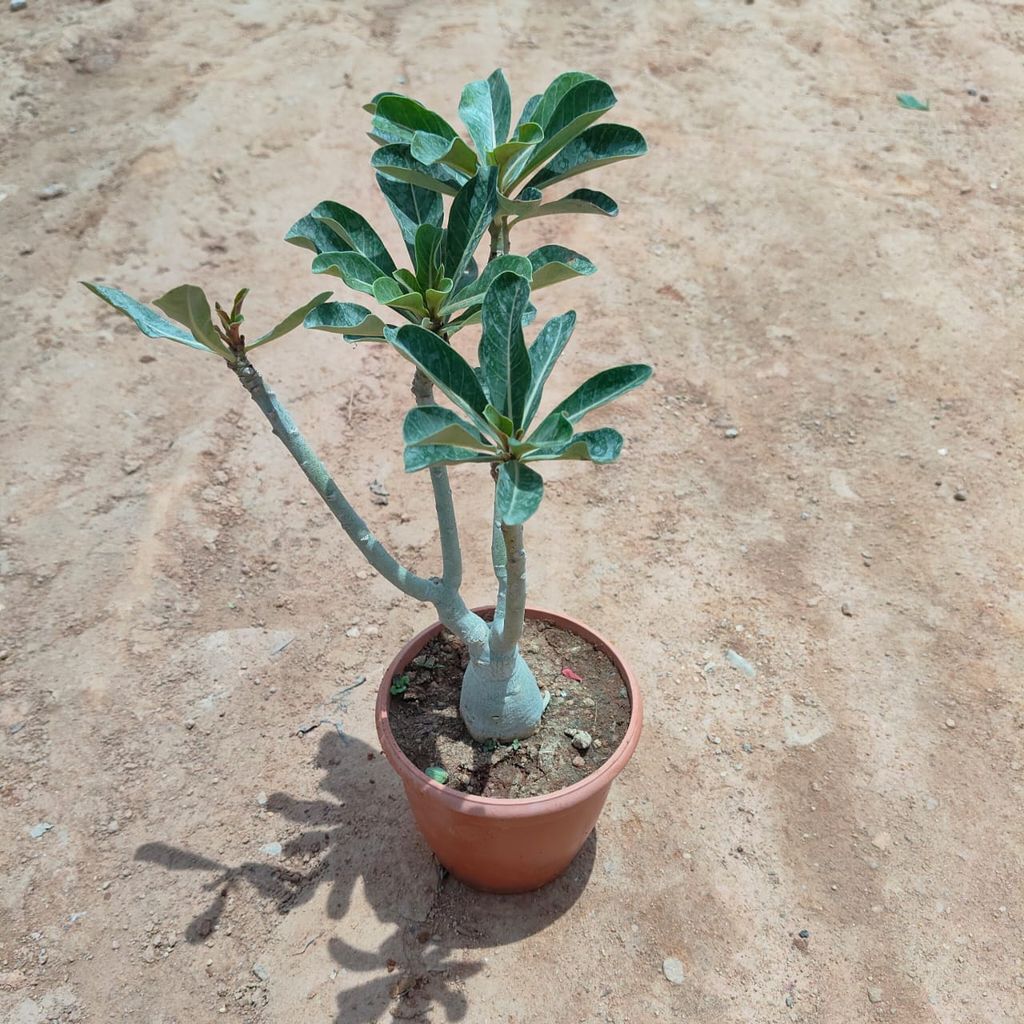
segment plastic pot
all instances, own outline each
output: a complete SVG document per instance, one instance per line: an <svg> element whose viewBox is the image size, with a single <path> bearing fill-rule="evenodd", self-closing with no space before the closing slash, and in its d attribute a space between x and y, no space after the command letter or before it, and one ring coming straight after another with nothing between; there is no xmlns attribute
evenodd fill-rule
<svg viewBox="0 0 1024 1024"><path fill-rule="evenodd" d="M443 628L439 622L417 634L398 653L385 672L376 700L376 729L385 756L402 781L418 830L446 869L472 888L499 893L516 893L534 890L557 877L568 867L595 826L612 783L635 751L642 727L642 699L634 677L621 655L609 642L573 618L541 609L527 608L526 618L541 620L579 636L606 654L617 668L627 688L631 707L630 722L618 747L596 771L571 786L549 794L523 799L493 799L457 792L430 779L404 755L392 734L388 718L391 682ZM475 609L486 616L494 609Z"/></svg>

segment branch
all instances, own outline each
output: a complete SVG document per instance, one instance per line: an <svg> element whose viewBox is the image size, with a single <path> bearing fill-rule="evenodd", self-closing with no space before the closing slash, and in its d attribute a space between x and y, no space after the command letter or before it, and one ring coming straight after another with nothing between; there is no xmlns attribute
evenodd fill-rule
<svg viewBox="0 0 1024 1024"><path fill-rule="evenodd" d="M507 579L503 620L495 629L492 641L492 651L506 654L512 651L521 638L524 624L527 586L526 557L523 541L523 525L510 526L502 523L500 527L505 550Z"/></svg>
<svg viewBox="0 0 1024 1024"><path fill-rule="evenodd" d="M442 582L445 588L456 594L461 588L463 573L462 557L456 515L446 466L431 466L429 470L434 496L434 500L440 535L442 558ZM418 406L434 403L433 383L418 368L413 379L412 392Z"/></svg>
<svg viewBox="0 0 1024 1024"><path fill-rule="evenodd" d="M438 599L438 584L434 581L421 578L399 564L372 533L363 520L344 497L320 460L301 434L288 413L243 353L231 367L272 426L273 430L288 450L345 531L371 565L387 580L406 594L418 600L434 602Z"/></svg>

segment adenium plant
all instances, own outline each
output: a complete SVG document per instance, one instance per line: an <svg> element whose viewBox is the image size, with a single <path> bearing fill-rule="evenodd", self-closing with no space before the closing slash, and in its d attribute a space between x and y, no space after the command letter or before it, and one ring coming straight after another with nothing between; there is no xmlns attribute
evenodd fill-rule
<svg viewBox="0 0 1024 1024"><path fill-rule="evenodd" d="M159 313L111 286L88 282L85 287L132 320L146 336L170 340L220 357L237 377L356 547L377 572L409 597L432 604L442 622L465 643L469 656L461 691L460 713L474 739L511 741L532 734L548 701L520 652L527 588L524 525L537 510L544 492L539 464L560 459L610 463L620 455L623 438L614 428L578 429L584 417L647 380L652 370L646 365L618 365L594 375L542 414L545 383L573 333L577 316L571 311L549 319L527 344L525 331L537 314L530 297L539 289L596 271L590 260L561 245L545 245L521 256L510 251L511 232L520 222L547 215L583 213L615 217L619 207L608 195L584 188L548 199L549 187L605 164L644 154L645 139L635 129L596 121L616 103L611 87L591 75L573 71L558 76L541 95L530 98L513 128L509 88L501 70L464 88L458 110L470 138L465 140L444 118L404 95L381 93L369 105L377 183L395 217L408 253L396 259L363 216L338 202L324 201L289 229L285 240L313 252L312 272L340 278L349 289L373 297L378 312L352 302L329 302L332 292L322 292L251 342L243 332L245 288L228 307L210 303L202 289L186 283L153 302ZM340 334L346 341L384 343L415 367L411 390L416 402L403 421L404 468L429 473L440 536L441 575L421 576L397 561L358 514L249 358L251 351L301 326ZM462 597L463 561L447 467L463 463L486 464L493 479L492 561L498 589L492 623L470 611ZM480 323L475 366L458 350L454 336ZM480 272L475 257L487 235L488 260Z"/></svg>

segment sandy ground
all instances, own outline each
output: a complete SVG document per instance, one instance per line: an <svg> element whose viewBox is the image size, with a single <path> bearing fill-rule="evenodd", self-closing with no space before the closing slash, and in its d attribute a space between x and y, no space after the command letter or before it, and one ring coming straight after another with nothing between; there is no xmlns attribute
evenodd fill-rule
<svg viewBox="0 0 1024 1024"><path fill-rule="evenodd" d="M1022 7L1004 2L543 3L423 3L30 1L25 12L0 11L3 450L0 567L0 1019L6 1022L386 1022L393 1018L483 1024L803 1021L986 1024L1024 1020L1024 764L1021 403ZM209 357L143 340L75 283L100 276L147 298L189 279L224 297L249 284L255 325L319 291L303 253L275 240L319 199L337 198L385 222L368 173L363 102L380 89L402 88L453 116L460 85L503 64L520 101L566 66L589 69L615 84L619 119L646 132L653 154L585 180L620 199L620 219L542 220L515 239L520 250L558 237L597 261L601 275L542 294L542 317L575 306L581 318L560 385L614 361L652 361L657 377L608 416L629 439L620 467L557 466L529 538L533 603L570 612L617 640L644 682L647 732L589 844L566 878L533 897L488 898L440 880L372 734L373 683L394 650L431 616L367 574L234 381ZM269 347L259 363L386 539L426 573L438 563L425 479L402 475L397 419L409 398L390 354L304 333ZM453 474L481 603L490 597L485 497L471 470ZM299 738L297 726L328 714L341 718L346 739L323 727ZM932 101L928 114L898 108L902 89ZM724 659L731 648L756 667L751 679ZM387 508L370 504L375 478L392 492ZM664 977L664 958L682 961L681 985ZM52 182L68 186L58 199L36 198Z"/></svg>

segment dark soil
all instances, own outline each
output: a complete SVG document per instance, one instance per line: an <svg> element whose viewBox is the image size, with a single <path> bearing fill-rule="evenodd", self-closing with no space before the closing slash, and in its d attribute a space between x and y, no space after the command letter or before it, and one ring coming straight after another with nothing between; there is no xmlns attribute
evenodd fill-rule
<svg viewBox="0 0 1024 1024"><path fill-rule="evenodd" d="M510 745L474 742L464 726L458 712L460 686L468 655L460 641L447 631L428 643L405 672L407 689L391 696L389 718L393 734L404 753L421 770L439 766L448 773L447 786L474 795L510 799L531 797L554 792L580 781L606 761L622 739L630 717L630 703L623 679L609 657L576 635L537 620L526 621L521 650L542 688L552 693L539 730L529 738ZM580 730L588 732L593 741L587 750L576 749L570 736ZM583 678L581 683L563 675L564 668Z"/></svg>

